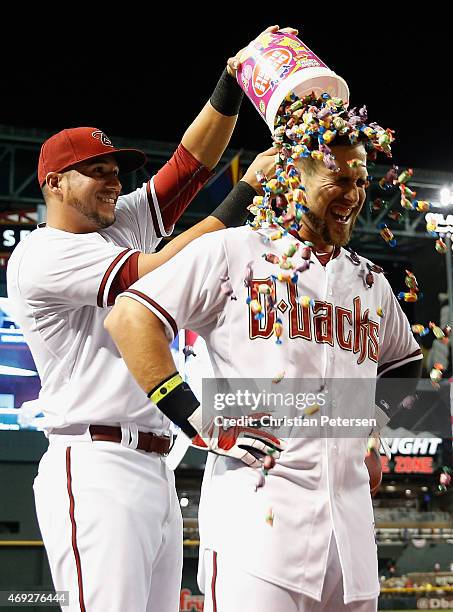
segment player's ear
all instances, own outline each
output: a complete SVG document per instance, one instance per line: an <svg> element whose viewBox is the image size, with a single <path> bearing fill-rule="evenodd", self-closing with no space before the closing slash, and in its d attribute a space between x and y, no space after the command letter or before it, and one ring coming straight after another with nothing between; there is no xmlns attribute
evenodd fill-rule
<svg viewBox="0 0 453 612"><path fill-rule="evenodd" d="M49 172L46 176L45 182L48 192L55 194L61 192L61 182L62 174L55 172Z"/></svg>
<svg viewBox="0 0 453 612"><path fill-rule="evenodd" d="M301 174L301 181L304 186L308 179L313 173L314 171L314 165L316 162L311 158L301 158L296 161L296 166Z"/></svg>

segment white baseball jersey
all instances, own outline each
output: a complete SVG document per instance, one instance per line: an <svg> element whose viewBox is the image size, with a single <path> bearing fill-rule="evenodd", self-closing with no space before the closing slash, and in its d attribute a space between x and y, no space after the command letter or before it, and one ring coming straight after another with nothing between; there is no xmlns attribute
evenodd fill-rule
<svg viewBox="0 0 453 612"><path fill-rule="evenodd" d="M38 475L34 482L37 517L48 557L55 589L70 592L69 611L96 610L116 611L157 609L162 612L174 612L178 606L182 564L182 517L172 474L159 453L136 451L140 430L168 435L170 422L150 402L131 375L103 323L116 296L138 278L138 260L140 252L150 253L212 174L180 144L172 157L156 175L139 189L117 200L115 223L106 230L85 234L75 234L50 227L40 227L15 248L8 266L8 291L13 312L31 349L42 383L39 404L43 412L50 444L40 462ZM93 440L88 429L91 424L121 427L121 443Z"/></svg>
<svg viewBox="0 0 453 612"><path fill-rule="evenodd" d="M287 379L306 378L317 379L362 378L374 379L378 373L422 357L408 323L383 274L374 274L374 287L366 288L363 276L367 260L362 258L360 267L353 264L344 249L324 267L313 253L309 269L299 275L296 285L271 278L280 272L279 267L265 260L261 255L271 253L281 257L296 240L290 234L275 242L268 239L273 230L263 229L255 232L247 226L206 235L193 242L166 264L141 279L121 295L134 298L155 313L164 324L170 341L181 327L191 329L205 337L216 377L225 378L274 378L283 371ZM256 471L229 458L211 455L205 471L199 515L201 546L230 557L249 573L320 601L331 537L335 537L343 573L345 603L377 597L379 590L373 516L368 473L364 463L366 436L359 438L293 438L266 479L265 486L255 491ZM261 283L274 287L276 309L257 321L246 304L246 298L259 298L257 288ZM272 332L277 315L283 321L282 345L278 345ZM244 279L249 261L253 268L253 280L246 286ZM306 295L314 300L314 307L302 306L297 299ZM300 248L292 258L295 267L302 264ZM385 313L382 319L375 313L380 306ZM231 285L227 292L223 287L227 277ZM272 511L273 527L265 518Z"/></svg>
<svg viewBox="0 0 453 612"><path fill-rule="evenodd" d="M167 432L169 422L157 409L153 409L146 396L130 374L115 345L102 325L110 309L107 302L111 286L119 269L131 255L140 251L147 253L154 251L165 232L157 199L148 195L146 183L134 192L119 197L116 209L116 222L109 228L95 233L75 234L50 227L39 227L17 246L9 260L7 272L9 299L16 319L32 352L42 384L39 399L45 418L44 424L47 431L75 424L108 424L135 423L142 431Z"/></svg>

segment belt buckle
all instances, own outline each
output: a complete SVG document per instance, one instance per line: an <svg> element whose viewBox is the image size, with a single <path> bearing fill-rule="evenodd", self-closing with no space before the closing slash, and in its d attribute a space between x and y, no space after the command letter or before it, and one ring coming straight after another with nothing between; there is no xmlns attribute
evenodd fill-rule
<svg viewBox="0 0 453 612"><path fill-rule="evenodd" d="M170 441L169 449L167 453L162 453L163 458L164 457L167 457L171 451L174 444L175 437L171 431L170 434L167 436L163 436L161 437L168 438Z"/></svg>

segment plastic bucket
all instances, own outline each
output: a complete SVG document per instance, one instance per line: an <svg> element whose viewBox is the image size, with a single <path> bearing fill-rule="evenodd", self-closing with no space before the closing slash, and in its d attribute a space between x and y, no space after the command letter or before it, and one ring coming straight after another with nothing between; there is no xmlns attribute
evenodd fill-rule
<svg viewBox="0 0 453 612"><path fill-rule="evenodd" d="M240 57L241 63L237 72L237 79L239 84L268 125L269 129L273 132L275 118L280 105L288 93L293 92L300 98L313 92L317 97L326 91L330 96L341 98L347 107L349 100L349 89L347 83L326 66L307 46L294 35L276 32L263 34L249 44Z"/></svg>

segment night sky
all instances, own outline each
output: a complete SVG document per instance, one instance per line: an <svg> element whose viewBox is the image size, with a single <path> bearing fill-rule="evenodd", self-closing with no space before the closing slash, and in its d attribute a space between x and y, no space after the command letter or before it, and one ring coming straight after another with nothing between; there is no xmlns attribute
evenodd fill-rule
<svg viewBox="0 0 453 612"><path fill-rule="evenodd" d="M63 16L64 11L41 11L39 22L27 12L26 24L22 18L5 23L3 35L9 31L13 37L7 42L4 35L0 41L1 72L0 124L47 130L52 133L67 127L86 125L102 128L113 140L117 136L142 139L177 143L187 127L209 97L227 59L260 33L266 26L274 24L299 28L299 38L333 70L347 81L351 94L351 106L367 105L370 120L395 130L397 139L393 146L393 161L400 166L453 172L452 134L453 28L448 10L435 1L410 10L399 8L398 3L383 1L376 3L310 3L282 6L280 11L268 9L259 3L216 3L204 8L201 4L176 5L167 3L156 16L154 5L120 5L119 10L105 4L84 9L81 5L69 5L69 15ZM413 252L414 261L406 264L416 272L427 296L409 316L411 322L437 320L439 308L437 293L446 290L445 269L432 244L426 244L426 250ZM258 152L271 145L269 130L249 101L245 99L230 147ZM385 262L396 293L404 287L402 264ZM387 157L380 155L377 163L388 163ZM253 17L243 16L252 9ZM284 10L293 15L284 18Z"/></svg>
<svg viewBox="0 0 453 612"><path fill-rule="evenodd" d="M171 5L167 17L156 19L150 8L136 13L116 15L111 27L100 18L85 19L78 12L74 17L50 19L21 38L22 51L17 54L4 46L0 123L15 126L42 128L54 131L77 125L93 125L102 129L109 135L177 142L188 124L208 98L228 57L245 45L266 26L275 23L299 27L299 37L331 68L349 83L352 105L367 104L370 120L397 131L397 141L393 147L395 164L453 171L453 153L450 149L452 129L451 81L453 77L449 18L432 4L424 6L411 12L397 14L392 3L377 3L368 17L365 5L352 3L330 5L318 3L318 14L310 6L310 16L283 17L276 11L265 12L260 4L253 5L257 17L245 19L239 12L243 7L227 5L213 5L212 14L202 14L201 5L190 5L187 16ZM230 146L257 151L269 147L270 139L267 127L247 100Z"/></svg>

